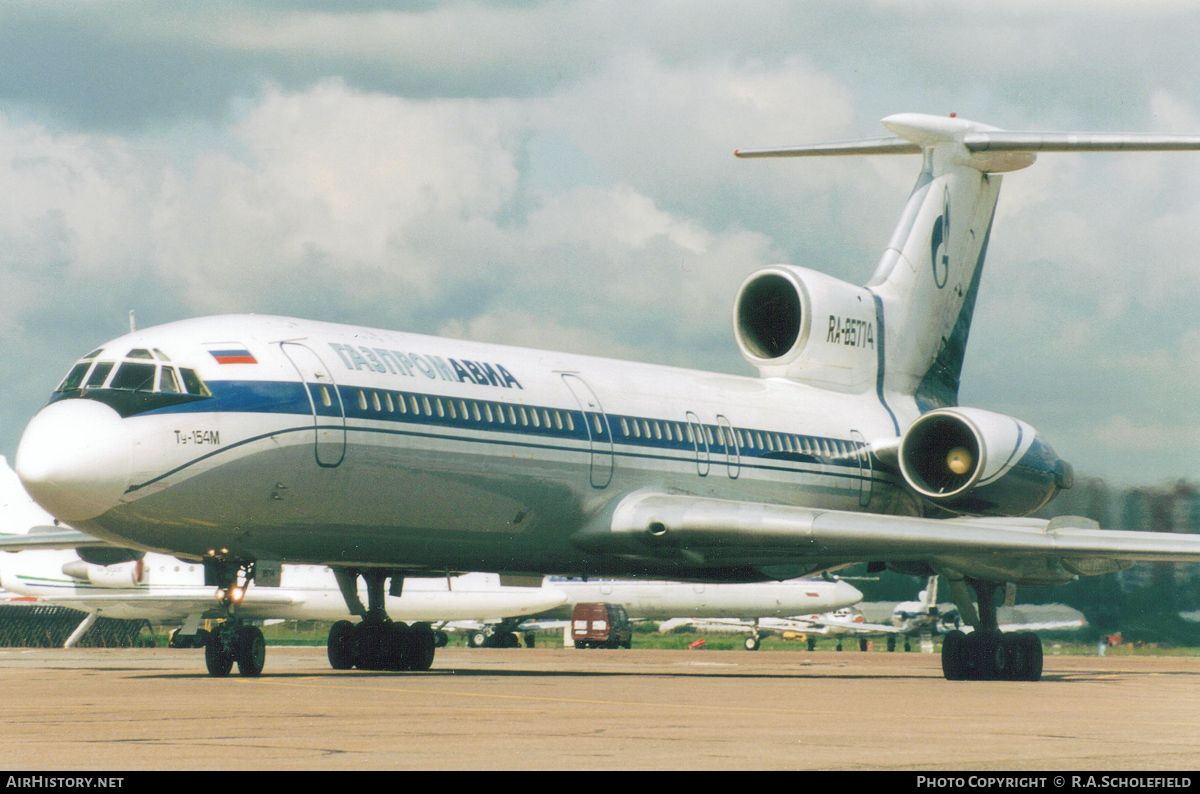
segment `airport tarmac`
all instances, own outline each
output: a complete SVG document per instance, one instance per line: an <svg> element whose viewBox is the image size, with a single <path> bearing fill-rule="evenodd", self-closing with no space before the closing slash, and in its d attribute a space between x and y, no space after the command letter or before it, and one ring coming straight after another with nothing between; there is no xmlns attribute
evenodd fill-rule
<svg viewBox="0 0 1200 794"><path fill-rule="evenodd" d="M944 682L938 656L916 653L855 652L581 651L547 648L503 650L441 649L431 672L408 674L329 670L323 648L272 647L261 679L207 677L201 652L180 650L0 649L0 690L5 694L0 764L5 770L380 769L599 769L1122 770L1193 770L1200 766L1200 658L1047 656L1042 682Z"/></svg>

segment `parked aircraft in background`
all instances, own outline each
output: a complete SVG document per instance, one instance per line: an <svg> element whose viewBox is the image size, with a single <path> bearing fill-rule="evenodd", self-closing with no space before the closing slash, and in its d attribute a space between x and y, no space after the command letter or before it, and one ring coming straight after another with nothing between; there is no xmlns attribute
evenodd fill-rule
<svg viewBox="0 0 1200 794"><path fill-rule="evenodd" d="M73 551L44 551L0 555L0 587L12 593L37 597L51 604L80 610L88 614L68 640L67 647L73 645L100 616L180 624L171 641L177 647L203 647L208 637L200 627L202 620L225 617L213 596L213 587L205 584L203 565L151 552L136 560L107 565L86 562ZM386 596L387 608L396 619L412 623L433 623L452 620L498 619L544 612L565 602L566 594L552 588L505 587L497 574L470 573L449 577L409 579L401 596ZM243 620L301 620L346 621L352 617L331 569L314 565L283 565L273 574L263 571L240 597L240 610Z"/></svg>
<svg viewBox="0 0 1200 794"><path fill-rule="evenodd" d="M206 317L140 330L104 343L78 360L24 431L15 468L33 497L61 520L114 544L170 553L202 563L229 617L210 644L209 671L256 673L264 662L261 633L245 624L232 594L279 561L331 566L361 624L332 644L359 666L413 669L432 656L435 637L389 620L384 593L399 594L406 578L470 570L735 583L789 579L866 561L917 575L944 574L963 620L979 630L948 633L942 658L946 678L1040 678L1042 645L1033 633L1012 639L998 630L996 591L1003 584L1047 586L1117 570L1138 559L1200 561L1200 538L1180 534L1102 531L1085 518L1023 519L1072 483L1071 470L1031 426L1017 419L957 405L959 379L1002 176L1032 164L1037 152L1200 149L1200 136L1013 133L961 119L902 113L883 121L897 137L748 152L743 157L917 153L923 161L915 187L871 280L862 288L806 268L778 264L749 275L734 298L734 340L761 377L751 378L269 316ZM357 578L366 580L367 606L357 597Z"/></svg>
<svg viewBox="0 0 1200 794"><path fill-rule="evenodd" d="M746 584L716 584L547 576L542 586L563 592L567 600L558 608L539 614L536 620L513 618L497 622L461 624L456 628L466 630L470 647L514 647L518 645L516 634L561 629L576 603L597 602L621 604L631 619L659 621L681 616L744 617L750 616L769 617L821 610L830 610L857 603L863 594L847 582L814 578Z"/></svg>
<svg viewBox="0 0 1200 794"><path fill-rule="evenodd" d="M837 639L837 650L842 650L843 638L858 639L860 649L865 651L872 637L885 637L888 651L894 651L901 637L906 651L911 650L911 640L916 636L923 651L933 653L933 636L959 631L972 632L973 627L963 626L956 604L937 604L938 581L936 576L930 578L916 600L889 605L882 603L864 603L819 614L796 615L790 618L732 621L712 618L670 621L660 626L660 630L669 630L679 625L691 625L702 631L751 632L745 643L748 650L758 649L758 636L765 634L804 635L810 651L815 649L817 637L832 637ZM998 608L998 627L1001 632L1073 631L1087 624L1079 611L1061 604ZM878 622L885 613L889 622ZM880 616L872 620L872 613Z"/></svg>

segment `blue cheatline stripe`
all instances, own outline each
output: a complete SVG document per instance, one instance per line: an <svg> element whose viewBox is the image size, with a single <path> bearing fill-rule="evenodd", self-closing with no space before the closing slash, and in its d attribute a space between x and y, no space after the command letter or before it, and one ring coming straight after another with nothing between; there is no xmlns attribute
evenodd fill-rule
<svg viewBox="0 0 1200 794"><path fill-rule="evenodd" d="M704 437L723 438L720 424L697 425L682 421L609 414L593 441L594 419L601 414L544 406L530 406L433 394L337 386L340 405L322 406L318 387L290 381L210 381L212 398L145 411L149 414L256 413L313 417L312 406L317 405L321 419L341 419L343 424L320 424L319 429L385 433L446 439L443 435L356 426L346 421L360 420L520 435L526 440L516 442L456 435L451 438L502 445L588 453L594 450L531 441L567 440L605 445L599 452L631 458L695 461L702 450L714 466L726 463L720 458L732 456L748 468L864 479L874 478L822 470L828 466L859 470L863 444L852 440L807 436L771 430L736 429L745 436L766 434L777 449L740 446L727 451L724 444L707 444ZM135 491L222 452L276 435L313 430L312 424L265 433L228 445L129 489ZM834 450L833 456L786 450L782 438L799 448ZM618 439L609 428L638 426L638 437L624 431ZM679 453L687 458L641 452L638 448ZM678 431L689 429L702 437L698 445ZM505 423L484 420L489 408L493 417L504 411ZM822 465L821 471L769 464ZM402 402L406 412L383 410L389 396L395 409ZM535 411L542 419L535 428L529 416ZM376 398L380 399L381 411L372 410ZM662 426L670 426L672 438L667 438ZM658 430L660 438L652 438L652 427ZM512 419L524 415L525 423ZM609 449L613 444L626 449ZM481 419L473 418L478 409ZM465 416L462 407L470 407Z"/></svg>
<svg viewBox="0 0 1200 794"><path fill-rule="evenodd" d="M590 448L456 435L347 425L346 432L379 434L454 441L504 447L514 447L591 455ZM128 488L126 494L142 489L215 456L236 448L273 437L290 433L315 431L313 425L303 425L261 434L204 454L151 479ZM745 467L762 471L772 471L855 481L869 480L887 483L886 479L869 474L863 475L856 462L831 461L830 464L851 468L847 471L828 471L810 468L796 468L758 463L742 463ZM659 460L695 466L694 452L687 458L614 449L612 453L615 457L634 459ZM341 425L318 425L315 429L338 430L343 429ZM719 458L715 460L710 457L710 463L718 466L724 464Z"/></svg>
<svg viewBox="0 0 1200 794"><path fill-rule="evenodd" d="M877 345L877 367L876 388L878 399L891 418L896 434L900 436L900 430L896 416L886 401L884 390L886 370L886 332L884 311L881 299L871 289L866 289L872 296L876 311Z"/></svg>

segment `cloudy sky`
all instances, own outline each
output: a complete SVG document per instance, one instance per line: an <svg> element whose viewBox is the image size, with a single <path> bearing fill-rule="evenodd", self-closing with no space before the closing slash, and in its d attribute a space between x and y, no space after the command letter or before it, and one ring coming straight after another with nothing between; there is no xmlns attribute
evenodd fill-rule
<svg viewBox="0 0 1200 794"><path fill-rule="evenodd" d="M734 289L750 271L778 261L814 267L859 284L869 277L919 169L915 157L738 162L731 150L884 135L879 118L900 111L950 113L1010 129L1200 132L1200 10L1184 2L858 2L798 3L592 1L500 2L225 2L221 0L13 0L0 5L0 373L0 453L11 456L25 424L78 355L126 330L131 308L142 327L211 312L277 313L750 374L733 344L729 320ZM1200 154L1044 155L1034 168L1006 177L964 373L961 402L1018 416L1032 423L1080 472L1134 485L1200 474Z"/></svg>

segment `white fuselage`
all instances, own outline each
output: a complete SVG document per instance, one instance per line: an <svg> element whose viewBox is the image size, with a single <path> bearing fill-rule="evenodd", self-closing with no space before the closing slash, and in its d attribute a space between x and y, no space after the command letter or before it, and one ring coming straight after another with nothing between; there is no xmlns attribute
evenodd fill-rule
<svg viewBox="0 0 1200 794"><path fill-rule="evenodd" d="M203 566L166 555L149 553L140 561L107 566L83 564L73 551L29 551L0 555L0 587L12 593L41 598L49 603L96 613L109 617L181 623L193 613L223 619L212 585L205 585ZM401 596L386 596L388 614L394 619L405 621L485 620L542 613L565 602L566 594L552 588L503 587L495 574L471 573L449 578L406 578ZM351 615L331 569L315 565L283 565L278 586L249 585L238 614L244 619L333 620L349 619ZM76 575L69 575L66 570L73 564ZM360 599L365 598L365 588L360 587Z"/></svg>
<svg viewBox="0 0 1200 794"><path fill-rule="evenodd" d="M236 316L202 318L140 331L112 341L80 365L95 386L57 395L26 428L15 465L32 496L59 518L107 540L199 558L214 553L259 560L390 567L409 571L482 570L744 581L791 578L809 571L805 560L765 559L762 568L731 567L685 555L651 560L588 550L588 533L604 530L619 499L641 489L829 509L916 514L920 509L892 474L873 469L866 442L894 436L917 415L911 400L888 405L880 392L828 390L783 378L749 378L284 318ZM152 385L186 367L204 381L212 396L183 400ZM154 359L140 363L157 380L143 390L110 388L138 351L154 351ZM103 362L112 362L107 385L97 374Z"/></svg>
<svg viewBox="0 0 1200 794"><path fill-rule="evenodd" d="M600 602L621 604L631 618L657 620L677 618L739 618L752 619L788 616L849 606L861 600L863 594L847 582L813 579L797 579L774 583L730 584L682 583L633 580L583 580L547 576L546 585L566 594L566 607L581 602Z"/></svg>

